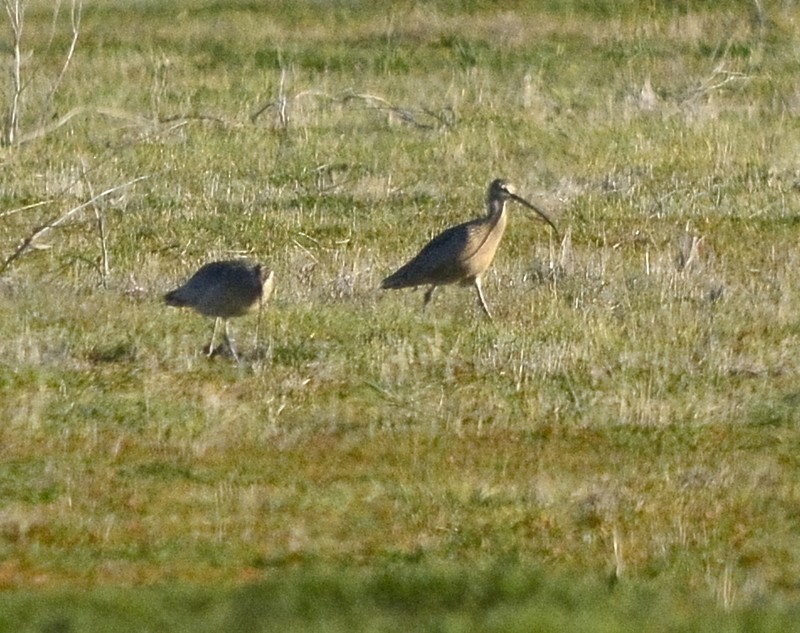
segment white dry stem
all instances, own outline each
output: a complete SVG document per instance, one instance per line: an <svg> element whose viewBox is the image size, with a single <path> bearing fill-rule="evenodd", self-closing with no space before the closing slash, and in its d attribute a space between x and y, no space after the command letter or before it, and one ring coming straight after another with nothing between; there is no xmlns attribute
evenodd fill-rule
<svg viewBox="0 0 800 633"><path fill-rule="evenodd" d="M59 217L34 230L0 266L0 274L4 273L12 263L29 249L35 240L54 228L58 227L79 212L87 207L92 205L99 200L115 192L148 178L150 176L141 176L127 182L108 189L98 194Z"/></svg>
<svg viewBox="0 0 800 633"><path fill-rule="evenodd" d="M25 3L20 0L4 0L4 7L8 16L11 29L13 42L12 81L12 92L11 105L7 117L4 139L5 145L13 145L16 139L19 126L19 113L21 97L23 90L21 68L22 63L21 44Z"/></svg>
<svg viewBox="0 0 800 633"><path fill-rule="evenodd" d="M361 101L367 109L383 111L414 127L422 129L434 129L437 125L448 125L450 118L444 111L437 113L425 108L405 108L393 104L383 97L347 90L338 95L332 95L316 90L307 90L299 92L291 97L287 97L284 90L284 72L282 69L278 97L273 101L268 102L258 108L250 117L251 122L255 122L258 117L266 111L272 108L277 108L280 122L282 127L288 126L287 104L296 102L302 98L310 97L317 98L332 103L347 104L352 101ZM425 116L429 118L431 122L424 120Z"/></svg>
<svg viewBox="0 0 800 633"><path fill-rule="evenodd" d="M53 201L52 199L48 199L26 205L5 211L0 214L0 218L8 217L17 213L36 208L52 203Z"/></svg>
<svg viewBox="0 0 800 633"><path fill-rule="evenodd" d="M22 44L24 17L28 0L2 0L9 22L12 35L12 93L2 141L7 146L17 145L21 142L20 133L20 117L22 105L22 97L25 87L22 72ZM43 109L40 113L40 120L44 121L48 116L48 111L73 59L79 35L82 12L82 0L72 0L70 17L71 21L72 37L61 70L52 85L44 102ZM55 5L53 12L52 40L61 4L60 0ZM34 138L43 134L34 133Z"/></svg>
<svg viewBox="0 0 800 633"><path fill-rule="evenodd" d="M105 226L104 218L97 203L93 202L92 204L99 234L101 251L101 266L100 270L102 285L105 290L108 286L108 279L110 275L110 268ZM96 199L94 188L89 180L85 163L82 163L82 177L87 189L93 200Z"/></svg>
<svg viewBox="0 0 800 633"><path fill-rule="evenodd" d="M710 75L701 81L699 85L690 92L682 101L689 102L720 89L730 83L736 81L748 80L750 78L747 74L739 72L726 70L725 65L724 59L714 69Z"/></svg>
<svg viewBox="0 0 800 633"><path fill-rule="evenodd" d="M58 76L53 84L47 98L46 103L51 104L56 93L65 76L73 58L79 34L82 11L82 0L72 0L71 7L71 20L72 38L65 59L64 63Z"/></svg>
<svg viewBox="0 0 800 633"><path fill-rule="evenodd" d="M42 126L28 133L21 136L18 140L18 145L24 144L47 135L68 123L73 118L84 113L100 115L122 120L141 127L155 127L158 123L140 116L123 111L111 108L90 108L81 106L74 108L58 119L49 125Z"/></svg>
<svg viewBox="0 0 800 633"><path fill-rule="evenodd" d="M282 68L280 78L278 102L278 109L282 129L288 127L288 120L286 112L287 99L285 92L285 77L286 73L285 68Z"/></svg>
<svg viewBox="0 0 800 633"><path fill-rule="evenodd" d="M613 532L613 544L614 566L615 579L620 579L623 573L624 567L622 547L622 541L618 527L614 525Z"/></svg>

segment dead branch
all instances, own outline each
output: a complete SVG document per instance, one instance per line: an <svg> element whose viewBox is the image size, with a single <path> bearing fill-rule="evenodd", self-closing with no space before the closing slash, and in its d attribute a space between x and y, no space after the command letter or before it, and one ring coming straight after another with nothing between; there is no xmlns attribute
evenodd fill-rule
<svg viewBox="0 0 800 633"><path fill-rule="evenodd" d="M159 118L157 123L187 123L191 121L196 121L214 123L227 127L232 127L233 124L219 117L211 115L199 114L177 114Z"/></svg>
<svg viewBox="0 0 800 633"><path fill-rule="evenodd" d="M91 205L94 212L99 235L101 255L100 272L103 289L107 289L110 272L109 254L107 244L107 236L104 218L101 212L100 207L95 201ZM92 199L98 199L95 195L94 188L88 176L88 170L86 164L82 160L82 177L88 192L92 197Z"/></svg>
<svg viewBox="0 0 800 633"><path fill-rule="evenodd" d="M48 199L13 209L8 210L0 213L0 218L2 218L13 215L20 212L36 208L52 203L53 201L52 199Z"/></svg>
<svg viewBox="0 0 800 633"><path fill-rule="evenodd" d="M23 81L22 70L22 45L24 16L29 0L2 0L10 24L12 36L12 94L3 132L2 145L15 146L31 138L36 138L41 135L41 130L51 129L41 124L37 131L24 137L20 136L20 123L23 93L26 85L31 80ZM61 85L73 59L79 35L82 12L82 0L71 0L71 21L72 37L60 71L51 86L42 104L42 109L39 113L40 122L46 120L56 93ZM52 43L60 10L61 0L54 5L50 39L47 45L48 50Z"/></svg>
<svg viewBox="0 0 800 633"><path fill-rule="evenodd" d="M352 101L361 101L369 109L384 111L396 116L402 121L420 129L434 129L438 126L445 126L452 123L452 118L425 108L410 108L397 106L383 97L347 90L336 96L313 90L302 91L291 97L287 97L283 92L283 78L278 98L264 104L251 114L250 119L253 123L265 112L273 108L277 109L281 122L281 126L285 127L287 120L286 107L288 102L296 102L303 98L310 97L325 100L329 102L346 104ZM425 117L433 119L434 123L424 121Z"/></svg>
<svg viewBox="0 0 800 633"><path fill-rule="evenodd" d="M13 145L16 139L19 127L19 114L20 104L23 88L21 70L22 61L21 44L24 16L24 3L19 0L4 0L4 7L8 16L11 28L13 41L12 84L13 91L10 110L7 115L6 127L3 140L4 144L9 146Z"/></svg>
<svg viewBox="0 0 800 633"><path fill-rule="evenodd" d="M712 72L709 76L705 78L682 99L684 103L695 100L704 95L708 94L717 90L732 82L749 79L748 75L744 73L726 70L724 62L721 62Z"/></svg>
<svg viewBox="0 0 800 633"><path fill-rule="evenodd" d="M4 273L14 261L24 254L32 245L35 240L51 230L59 226L71 218L77 213L85 208L94 204L99 200L115 192L135 184L149 177L150 176L140 176L123 184L110 188L94 196L87 201L75 207L59 217L54 219L35 229L0 266L0 276Z"/></svg>
<svg viewBox="0 0 800 633"><path fill-rule="evenodd" d="M123 111L106 108L91 108L80 106L71 110L57 120L48 125L44 125L24 135L19 138L17 144L21 145L50 134L65 125L72 119L77 116L86 113L92 113L107 116L113 118L122 119L134 122L140 125L153 123L143 118Z"/></svg>
<svg viewBox="0 0 800 633"><path fill-rule="evenodd" d="M71 11L71 18L72 38L60 72L49 92L46 103L51 104L55 94L64 78L73 58L79 34L82 11L82 0L72 0Z"/></svg>

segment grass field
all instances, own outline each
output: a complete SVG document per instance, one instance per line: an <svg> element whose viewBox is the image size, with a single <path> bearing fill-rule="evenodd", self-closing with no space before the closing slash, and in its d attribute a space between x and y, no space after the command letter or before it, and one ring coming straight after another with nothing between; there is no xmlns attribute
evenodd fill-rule
<svg viewBox="0 0 800 633"><path fill-rule="evenodd" d="M800 37L796 2L495 1L369 2L87 0L75 25L78 38L71 58L70 5L27 2L17 64L10 18L2 14L3 111L13 111L15 69L23 80L12 143L5 115L0 167L0 631L186 630L675 631L790 630L800 615ZM485 319L470 288L445 288L423 312L422 292L377 290L379 283L443 227L481 215L486 187L501 176L555 218L562 242L518 205L483 289L496 320ZM212 323L163 305L160 297L208 260L243 256L275 269L276 291L260 320L255 314L233 322L242 363L203 355Z"/></svg>

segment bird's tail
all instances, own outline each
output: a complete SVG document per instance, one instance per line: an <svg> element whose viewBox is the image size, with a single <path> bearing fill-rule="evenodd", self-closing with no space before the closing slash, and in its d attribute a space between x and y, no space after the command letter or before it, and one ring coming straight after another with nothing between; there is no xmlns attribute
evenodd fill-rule
<svg viewBox="0 0 800 633"><path fill-rule="evenodd" d="M382 280L380 287L383 289L389 289L402 288L407 285L406 272L405 268L401 268L391 275Z"/></svg>
<svg viewBox="0 0 800 633"><path fill-rule="evenodd" d="M185 300L182 296L179 290L174 290L166 294L165 294L163 298L165 303L169 306L178 307L185 307L187 304Z"/></svg>

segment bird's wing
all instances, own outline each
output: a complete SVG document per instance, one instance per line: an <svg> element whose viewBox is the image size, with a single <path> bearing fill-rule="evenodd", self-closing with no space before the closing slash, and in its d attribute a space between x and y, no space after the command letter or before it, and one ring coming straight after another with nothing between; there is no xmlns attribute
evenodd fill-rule
<svg viewBox="0 0 800 633"><path fill-rule="evenodd" d="M429 283L447 283L460 280L463 274L461 264L475 250L476 246L470 244L471 223L465 223L448 229L436 236L422 248L418 254L384 281L384 287L401 287L405 285L425 285Z"/></svg>

